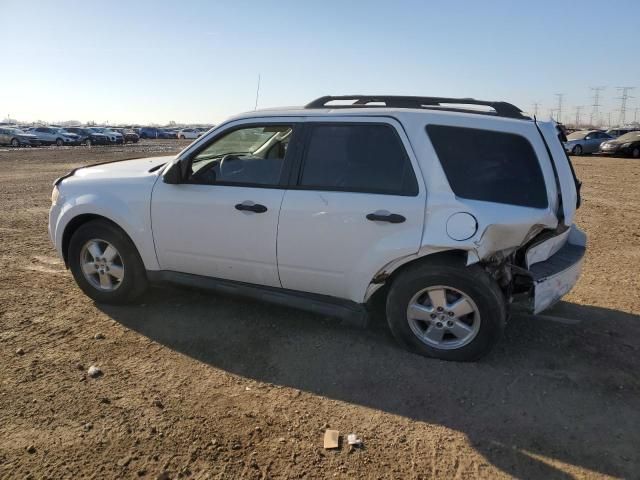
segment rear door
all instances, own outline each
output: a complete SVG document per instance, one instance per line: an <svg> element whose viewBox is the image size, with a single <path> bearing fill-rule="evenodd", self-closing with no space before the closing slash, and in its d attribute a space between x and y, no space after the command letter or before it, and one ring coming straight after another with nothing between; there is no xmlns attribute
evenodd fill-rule
<svg viewBox="0 0 640 480"><path fill-rule="evenodd" d="M397 121L384 117L324 117L320 119L308 119L305 125L304 152L294 173L294 183L285 193L281 209L278 231L278 270L283 287L362 302L368 285L378 270L397 258L416 253L421 245L426 194L415 157L404 132Z"/></svg>

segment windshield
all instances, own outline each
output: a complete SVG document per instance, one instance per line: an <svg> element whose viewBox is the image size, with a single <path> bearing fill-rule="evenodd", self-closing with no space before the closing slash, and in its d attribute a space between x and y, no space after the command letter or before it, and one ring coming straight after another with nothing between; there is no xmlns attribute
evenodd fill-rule
<svg viewBox="0 0 640 480"><path fill-rule="evenodd" d="M629 142L636 141L640 140L640 131L633 131L635 132L630 132L623 135L617 138L617 141L622 142Z"/></svg>
<svg viewBox="0 0 640 480"><path fill-rule="evenodd" d="M567 136L567 140L571 141L572 140L576 140L585 139L583 138L591 132L575 132L573 133L572 133Z"/></svg>

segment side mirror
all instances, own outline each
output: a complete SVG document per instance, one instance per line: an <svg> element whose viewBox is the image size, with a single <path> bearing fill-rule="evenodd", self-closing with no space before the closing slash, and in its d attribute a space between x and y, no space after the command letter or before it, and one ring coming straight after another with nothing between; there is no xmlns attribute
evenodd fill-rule
<svg viewBox="0 0 640 480"><path fill-rule="evenodd" d="M182 180L182 175L181 171L180 162L176 162L166 171L163 177L164 183L171 184L180 184Z"/></svg>

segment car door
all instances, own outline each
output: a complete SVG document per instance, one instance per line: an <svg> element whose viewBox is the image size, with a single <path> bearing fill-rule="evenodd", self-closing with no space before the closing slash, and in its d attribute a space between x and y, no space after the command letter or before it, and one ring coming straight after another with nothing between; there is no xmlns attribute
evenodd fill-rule
<svg viewBox="0 0 640 480"><path fill-rule="evenodd" d="M276 287L281 287L277 271L276 240L279 214L293 151L287 147L297 133L296 120L286 119L260 122L237 121L215 131L188 149L180 159L180 167L184 169L183 180L177 184L166 183L160 178L154 187L151 208L153 233L158 261L162 269Z"/></svg>
<svg viewBox="0 0 640 480"><path fill-rule="evenodd" d="M7 144L9 143L10 139L8 139L8 137L7 130L0 128L0 145Z"/></svg>
<svg viewBox="0 0 640 480"><path fill-rule="evenodd" d="M305 124L305 140L295 182L284 194L278 229L278 268L283 288L309 292L362 302L367 288L375 274L389 262L417 252L420 248L425 212L425 190L415 157L405 134L398 122L387 117L340 117L309 119Z"/></svg>
<svg viewBox="0 0 640 480"><path fill-rule="evenodd" d="M598 132L593 132L585 137L585 150L584 148L585 153L592 153L598 151L600 143L605 140L601 136L602 134Z"/></svg>

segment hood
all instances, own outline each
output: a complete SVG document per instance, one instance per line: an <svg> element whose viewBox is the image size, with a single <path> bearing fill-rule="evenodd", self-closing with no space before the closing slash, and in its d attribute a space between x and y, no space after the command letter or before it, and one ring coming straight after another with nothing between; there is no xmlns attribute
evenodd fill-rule
<svg viewBox="0 0 640 480"><path fill-rule="evenodd" d="M78 179L84 179L88 180L97 179L118 179L142 177L153 175L148 171L153 168L173 160L176 156L163 156L156 157L118 161L105 163L79 168L73 171L68 175Z"/></svg>

